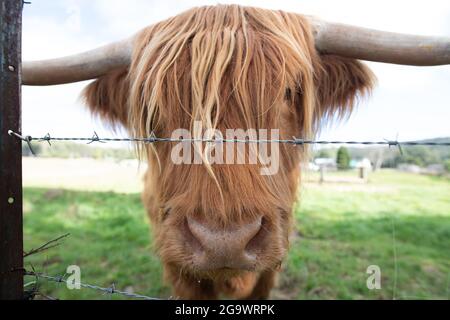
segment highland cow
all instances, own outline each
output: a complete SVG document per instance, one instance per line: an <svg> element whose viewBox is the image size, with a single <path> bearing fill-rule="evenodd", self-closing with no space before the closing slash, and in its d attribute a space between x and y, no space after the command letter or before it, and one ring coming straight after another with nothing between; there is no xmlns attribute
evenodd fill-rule
<svg viewBox="0 0 450 320"><path fill-rule="evenodd" d="M78 55L50 61L23 63L23 84L47 85L95 79L82 93L90 110L113 125L124 126L133 137L145 137L152 133L160 137L169 137L175 129L186 128L196 136L208 129L223 131L230 129L278 129L281 139L312 138L324 122L345 118L351 113L359 98L369 93L374 86L375 77L365 65L356 59L411 65L433 65L450 63L448 39L395 34L328 22L298 14L232 5L220 5L195 8L144 29L129 39ZM173 287L175 296L183 298L207 299L225 296L251 299L268 297L289 246L289 235L293 225L293 209L301 176L300 165L307 157L307 148L279 145L279 167L276 174L263 176L260 172L261 163L229 165L225 164L197 163L177 164L170 158L173 142L136 145L139 158L149 161L142 198L155 232L156 249L162 260L166 277ZM194 130L194 123L199 124L199 130ZM251 147L244 149L247 156Z"/></svg>

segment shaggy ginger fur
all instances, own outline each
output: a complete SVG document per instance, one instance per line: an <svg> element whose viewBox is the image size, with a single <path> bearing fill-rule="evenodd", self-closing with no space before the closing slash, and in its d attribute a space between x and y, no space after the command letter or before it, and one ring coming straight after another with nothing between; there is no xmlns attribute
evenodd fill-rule
<svg viewBox="0 0 450 320"><path fill-rule="evenodd" d="M142 30L136 39L131 68L112 71L89 85L83 93L91 111L113 124L119 124L127 128L132 136L145 137L153 131L159 137L169 137L175 128L192 128L193 121L201 121L202 129L215 128L222 130L229 128L280 129L281 138L303 137L311 138L324 122L350 114L359 96L369 92L374 82L373 74L359 61L333 56L321 55L315 50L313 36L307 19L298 14L232 5L220 5L195 8ZM280 145L280 170L275 176L261 176L258 165L187 165L174 165L170 158L172 143L157 143L152 145L138 144L138 153L147 158L149 165L145 178L145 188L142 198L155 230L155 243L164 265L166 277L173 286L175 296L183 298L217 298L221 294L239 298L267 298L274 283L277 270L288 248L288 237L292 224L292 210L296 197L300 174L299 166L306 153L304 148ZM192 261L192 249L187 242L186 217L201 221L213 229L224 231L263 216L265 236L260 240L261 249L255 266L250 270L200 270ZM192 132L197 137L203 132Z"/></svg>

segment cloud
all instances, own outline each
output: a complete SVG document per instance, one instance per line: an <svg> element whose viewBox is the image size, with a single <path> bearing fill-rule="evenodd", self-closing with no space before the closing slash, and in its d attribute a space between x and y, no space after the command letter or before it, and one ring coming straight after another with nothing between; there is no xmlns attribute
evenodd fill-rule
<svg viewBox="0 0 450 320"><path fill-rule="evenodd" d="M66 11L69 16L66 20L65 24L68 29L77 32L81 31L81 10L80 5L75 2L76 1L71 1Z"/></svg>

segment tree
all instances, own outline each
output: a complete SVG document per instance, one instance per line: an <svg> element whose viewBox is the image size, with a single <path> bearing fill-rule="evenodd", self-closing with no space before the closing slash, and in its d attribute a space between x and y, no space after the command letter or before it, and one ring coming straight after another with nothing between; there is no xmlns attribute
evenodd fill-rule
<svg viewBox="0 0 450 320"><path fill-rule="evenodd" d="M406 148L405 149L403 154L397 154L394 159L395 166L401 163L414 164L423 167L427 166L427 165L443 163L443 161L438 152L436 148L427 147L421 146L416 146L412 147Z"/></svg>
<svg viewBox="0 0 450 320"><path fill-rule="evenodd" d="M338 169L341 170L349 169L350 161L350 155L346 147L341 147L338 149L336 161Z"/></svg>

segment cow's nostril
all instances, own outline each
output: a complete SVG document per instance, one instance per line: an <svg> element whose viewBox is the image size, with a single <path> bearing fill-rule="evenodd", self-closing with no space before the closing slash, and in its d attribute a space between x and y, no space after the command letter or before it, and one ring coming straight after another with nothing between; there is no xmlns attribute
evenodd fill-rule
<svg viewBox="0 0 450 320"><path fill-rule="evenodd" d="M182 229L183 237L182 241L183 241L189 245L194 252L198 252L202 250L202 245L200 241L195 236L190 229L188 220L186 219L183 224Z"/></svg>
<svg viewBox="0 0 450 320"><path fill-rule="evenodd" d="M246 253L258 253L258 251L261 251L264 247L266 243L267 237L269 233L268 224L266 219L262 218L261 221L260 227L258 231L254 236L254 237L250 239L245 248Z"/></svg>

